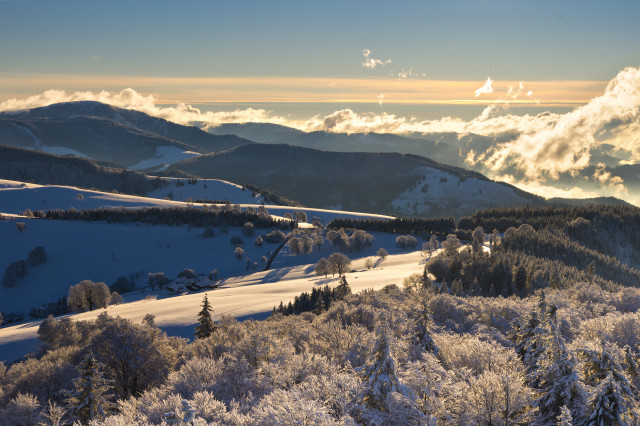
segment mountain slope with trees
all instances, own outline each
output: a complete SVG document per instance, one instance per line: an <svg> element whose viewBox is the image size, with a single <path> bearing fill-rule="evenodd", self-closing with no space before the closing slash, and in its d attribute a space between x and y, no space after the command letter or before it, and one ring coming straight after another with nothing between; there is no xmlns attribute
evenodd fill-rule
<svg viewBox="0 0 640 426"><path fill-rule="evenodd" d="M280 144L252 144L175 163L168 168L168 172L177 171L208 178L218 178L273 189L308 206L388 214L401 213L405 215L415 214L417 210L413 206L418 202L429 207L423 211L432 216L438 216L441 210L440 203L447 199L446 209L455 215L464 215L484 206L540 204L544 203L543 199L506 184L492 181L478 173L442 164L424 157L391 153L349 153L329 152ZM430 193L438 193L437 185L444 185L449 188L433 198ZM466 199L456 199L459 192L464 189L467 195Z"/></svg>

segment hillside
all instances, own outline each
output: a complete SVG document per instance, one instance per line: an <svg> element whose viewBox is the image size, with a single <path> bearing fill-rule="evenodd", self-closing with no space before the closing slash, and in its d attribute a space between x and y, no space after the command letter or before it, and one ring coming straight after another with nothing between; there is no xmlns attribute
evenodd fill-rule
<svg viewBox="0 0 640 426"><path fill-rule="evenodd" d="M506 184L491 181L478 173L442 164L424 157L391 153L350 153L328 152L279 144L253 144L218 153L182 161L169 167L168 172L179 171L203 177L230 180L240 184L250 184L273 189L308 206L322 208L333 208L387 214L441 216L469 214L477 209L504 205L508 206L543 203L542 199Z"/></svg>
<svg viewBox="0 0 640 426"><path fill-rule="evenodd" d="M157 168L176 161L205 153L217 152L252 142L235 136L216 136L191 126L183 126L136 111L118 108L97 102L85 101L55 104L45 107L22 111L6 113L0 113L0 144L32 149L57 154L69 154L114 163L126 168L143 169Z"/></svg>
<svg viewBox="0 0 640 426"><path fill-rule="evenodd" d="M56 155L15 147L0 145L0 179L28 182L46 185L61 185L94 188L104 191L114 191L130 194L145 194L149 191L164 187L165 183L158 179L150 177L139 172L100 165L95 161L77 157Z"/></svg>

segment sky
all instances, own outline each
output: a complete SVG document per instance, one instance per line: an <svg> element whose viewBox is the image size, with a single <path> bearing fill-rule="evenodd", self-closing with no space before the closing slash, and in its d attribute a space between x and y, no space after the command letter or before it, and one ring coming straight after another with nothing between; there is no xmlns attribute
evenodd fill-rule
<svg viewBox="0 0 640 426"><path fill-rule="evenodd" d="M0 100L25 97L51 89L71 91L118 91L129 87L139 92L155 94L160 102L227 105L289 103L380 104L449 105L488 104L509 86L524 81L533 95L518 102L546 106L573 106L587 101L624 67L638 65L638 50L640 5L633 1L383 1L183 1L114 1L102 2L70 1L0 0ZM473 94L489 77L494 81L494 93Z"/></svg>
<svg viewBox="0 0 640 426"><path fill-rule="evenodd" d="M613 147L611 154L625 164L640 163L640 24L640 1L600 0L336 1L136 1L0 0L0 110L24 109L62 101L90 99L139 110L184 124L198 120L213 125L225 122L268 121L308 130L347 132L450 132L496 135L511 132L519 137L468 157L469 166L482 165L489 176L544 193L539 184L555 180L563 173L574 173L587 167L592 149L606 143ZM601 183L605 196L612 187L602 173L592 179Z"/></svg>

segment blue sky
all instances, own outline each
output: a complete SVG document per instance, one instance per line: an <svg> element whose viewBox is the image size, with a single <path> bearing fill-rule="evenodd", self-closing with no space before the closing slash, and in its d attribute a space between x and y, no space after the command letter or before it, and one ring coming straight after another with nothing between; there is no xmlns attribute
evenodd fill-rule
<svg viewBox="0 0 640 426"><path fill-rule="evenodd" d="M134 75L197 77L228 76L360 77L385 76L409 67L431 79L483 80L490 74L495 80L607 80L624 66L637 65L639 61L640 4L634 1L406 1L216 1L104 1L0 1L0 73ZM363 69L361 51L370 48L373 57L393 60L390 64L373 70Z"/></svg>

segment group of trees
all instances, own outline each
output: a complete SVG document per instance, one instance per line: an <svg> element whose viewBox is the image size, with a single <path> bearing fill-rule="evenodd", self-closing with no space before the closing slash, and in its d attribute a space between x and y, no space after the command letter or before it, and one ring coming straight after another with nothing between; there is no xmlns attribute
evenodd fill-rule
<svg viewBox="0 0 640 426"><path fill-rule="evenodd" d="M279 306L273 308L273 314L294 315L298 315L305 312L311 312L319 314L325 311L335 302L343 299L347 296L351 294L351 289L344 276L342 276L339 283L335 288L330 288L327 284L322 288L314 287L311 292L304 292L299 296L295 296L294 300L286 305L281 302Z"/></svg>
<svg viewBox="0 0 640 426"><path fill-rule="evenodd" d="M242 226L248 222L252 223L255 228L270 228L293 229L297 227L297 223L292 220L277 219L259 212L244 211L240 212L221 209L216 206L208 206L201 208L191 208L171 207L165 208L151 207L136 209L114 208L105 208L85 210L70 209L62 210L36 211L32 212L33 217L43 219L101 221L106 221L119 223L128 222L175 225L188 225L204 227L211 226Z"/></svg>
<svg viewBox="0 0 640 426"><path fill-rule="evenodd" d="M452 217L424 218L399 218L387 220L383 219L365 219L337 218L332 220L326 227L330 229L348 228L368 231L398 233L423 234L423 233L438 234L448 234L453 232L456 228L456 220Z"/></svg>
<svg viewBox="0 0 640 426"><path fill-rule="evenodd" d="M5 270L2 281L3 286L8 287L13 287L17 285L19 279L26 275L28 267L34 267L40 265L46 261L47 257L46 251L43 246L38 246L30 251L26 260L22 260L10 263Z"/></svg>
<svg viewBox="0 0 640 426"><path fill-rule="evenodd" d="M524 297L544 287L562 288L581 280L597 283L605 288L615 289L619 285L636 285L640 280L640 271L623 264L617 259L584 247L560 233L554 233L544 227L540 232L525 224L516 229L510 227L501 238L495 234L488 235L492 251L488 252L481 248L487 237L481 227L477 227L471 234L473 240L470 249L458 250L462 244L455 234L450 234L442 244L443 251L437 256L431 258L427 263L427 269L440 284L440 288L457 295L509 296L514 294Z"/></svg>
<svg viewBox="0 0 640 426"><path fill-rule="evenodd" d="M333 247L338 249L343 252L347 251L349 252L360 251L365 248L369 247L373 244L374 236L362 230L353 230L350 236L343 228L337 230L331 229L326 232L326 237Z"/></svg>
<svg viewBox="0 0 640 426"><path fill-rule="evenodd" d="M332 254L327 258L321 258L316 264L314 268L316 275L321 275L328 276L328 274L332 274L332 277L336 272L340 276L344 275L349 269L351 264L351 259L347 256L341 253L337 252Z"/></svg>
<svg viewBox="0 0 640 426"><path fill-rule="evenodd" d="M268 320L239 322L224 316L215 324L211 319L212 306L205 297L198 319L198 338L193 342L168 337L147 320L139 324L102 314L94 321L47 318L38 331L42 349L38 356L0 368L0 418L13 424L35 424L56 418L64 424L76 421L98 425L176 422L203 422L225 424L389 424L400 422L408 424L637 424L640 407L640 289L625 288L610 293L596 285L582 282L563 289L548 289L525 298L461 297L436 292L430 287L400 289L392 284L381 290L335 297L340 288L321 287L301 295L290 306L282 304Z"/></svg>

